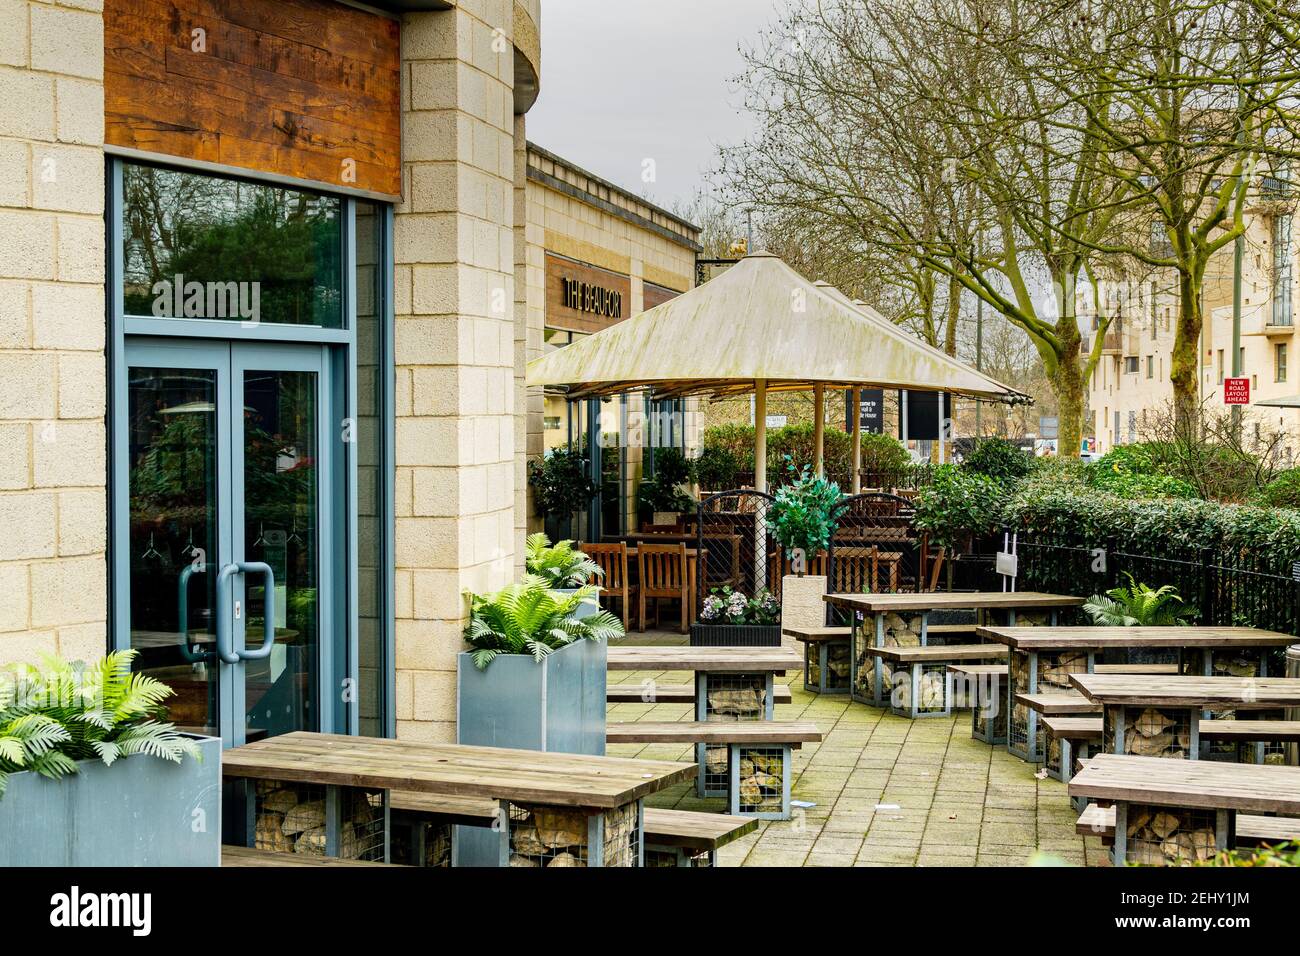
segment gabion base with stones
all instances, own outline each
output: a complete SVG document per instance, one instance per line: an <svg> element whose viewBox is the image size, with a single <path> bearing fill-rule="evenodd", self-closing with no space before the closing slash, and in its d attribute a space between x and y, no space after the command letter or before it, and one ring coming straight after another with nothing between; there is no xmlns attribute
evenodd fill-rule
<svg viewBox="0 0 1300 956"><path fill-rule="evenodd" d="M254 790L254 848L262 850L320 856L327 854L327 787L274 781L257 781ZM383 792L341 787L338 791L340 817L337 857L347 859L383 862L385 855L385 828Z"/></svg>
<svg viewBox="0 0 1300 956"><path fill-rule="evenodd" d="M508 841L509 865L513 867L584 867L594 865L613 867L635 867L640 864L641 842L640 813L637 802L606 811L511 803L508 812L508 831L504 836ZM593 852L593 840L599 841L599 852Z"/></svg>
<svg viewBox="0 0 1300 956"><path fill-rule="evenodd" d="M1113 851L1116 863L1164 866L1203 863L1212 858L1219 849L1229 844L1227 811L1147 805L1130 803L1117 806L1116 837Z"/></svg>

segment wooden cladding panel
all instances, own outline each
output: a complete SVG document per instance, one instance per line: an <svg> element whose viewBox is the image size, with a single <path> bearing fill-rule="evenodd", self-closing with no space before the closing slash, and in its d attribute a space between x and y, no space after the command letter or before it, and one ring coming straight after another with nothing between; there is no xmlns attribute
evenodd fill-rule
<svg viewBox="0 0 1300 956"><path fill-rule="evenodd" d="M401 193L399 26L396 21L327 0L105 0L105 135L107 144L395 197Z"/></svg>
<svg viewBox="0 0 1300 956"><path fill-rule="evenodd" d="M678 296L679 292L660 286L645 281L643 285L643 307L647 310Z"/></svg>
<svg viewBox="0 0 1300 956"><path fill-rule="evenodd" d="M545 260L545 323L547 327L583 333L593 333L625 319L631 314L631 284L630 277L547 253ZM620 314L616 317L608 316L573 308L565 302L564 280L573 280L621 295Z"/></svg>

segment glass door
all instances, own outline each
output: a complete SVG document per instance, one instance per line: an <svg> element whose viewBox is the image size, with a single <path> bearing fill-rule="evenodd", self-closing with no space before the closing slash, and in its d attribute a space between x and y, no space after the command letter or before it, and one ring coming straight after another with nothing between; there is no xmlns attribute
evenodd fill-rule
<svg viewBox="0 0 1300 956"><path fill-rule="evenodd" d="M126 576L128 645L140 653L135 666L170 685L176 693L168 702L171 719L183 728L218 736L234 745L295 730L330 729L331 709L323 694L334 634L345 634L320 596L329 593L333 572L332 517L324 504L339 497L325 493L334 471L326 427L328 354L325 346L131 339L126 348L126 553L118 556L117 572Z"/></svg>

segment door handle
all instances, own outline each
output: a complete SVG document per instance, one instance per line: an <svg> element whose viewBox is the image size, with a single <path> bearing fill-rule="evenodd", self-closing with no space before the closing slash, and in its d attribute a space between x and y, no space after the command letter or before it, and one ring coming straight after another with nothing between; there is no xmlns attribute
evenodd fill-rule
<svg viewBox="0 0 1300 956"><path fill-rule="evenodd" d="M265 659L269 657L274 646L275 594L274 576L271 567L263 562L238 562L225 565L219 573L217 584L218 618L217 627L217 652L222 661L232 664L244 661ZM231 632L232 618L230 611L231 589L226 583L234 574L258 573L263 576L265 583L264 612L264 634L262 646L255 650L235 650Z"/></svg>
<svg viewBox="0 0 1300 956"><path fill-rule="evenodd" d="M178 579L178 587L179 643L182 656L187 662L194 663L202 661L205 655L201 652L196 653L191 650L188 632L188 582L193 573L205 573L206 567L201 565L197 567L192 563L182 569Z"/></svg>

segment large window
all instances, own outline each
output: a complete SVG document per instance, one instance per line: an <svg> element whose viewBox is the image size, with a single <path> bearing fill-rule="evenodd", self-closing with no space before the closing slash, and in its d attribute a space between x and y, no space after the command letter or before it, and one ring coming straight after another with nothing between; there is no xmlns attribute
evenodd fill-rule
<svg viewBox="0 0 1300 956"><path fill-rule="evenodd" d="M1292 217L1288 215L1277 215L1273 222L1273 268L1274 290L1272 308L1272 325L1289 326L1293 325L1292 302L1292 262L1291 237Z"/></svg>
<svg viewBox="0 0 1300 956"><path fill-rule="evenodd" d="M293 324L335 329L343 327L343 198L305 190L144 165L122 165L123 305L127 316L238 320L247 323Z"/></svg>

